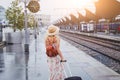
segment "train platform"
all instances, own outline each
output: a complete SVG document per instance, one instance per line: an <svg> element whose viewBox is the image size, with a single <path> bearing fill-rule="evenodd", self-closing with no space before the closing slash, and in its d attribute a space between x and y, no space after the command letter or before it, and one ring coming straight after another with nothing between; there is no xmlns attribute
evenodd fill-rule
<svg viewBox="0 0 120 80"><path fill-rule="evenodd" d="M92 33L88 33L76 31L65 30L61 30L61 31L68 32L75 33L79 34L84 35L95 37L106 39L118 41L120 41L120 35L107 34L106 34L103 32Z"/></svg>
<svg viewBox="0 0 120 80"><path fill-rule="evenodd" d="M48 80L49 76L49 72L47 62L47 57L45 52L44 39L45 34L44 33L40 33L37 37L37 39L34 39L34 36L31 35L29 49L29 54L24 52L23 44L18 44L8 45L2 49L0 49L0 80ZM63 54L70 68L71 72L73 76L79 76L83 79L81 80L120 80L120 74L117 73L112 70L99 62L88 55L82 51L78 49L62 39L61 40L61 45L60 47ZM70 76L66 66L65 67L66 71L68 75L69 76Z"/></svg>
<svg viewBox="0 0 120 80"><path fill-rule="evenodd" d="M0 47L4 46L5 42L3 41L1 42L0 43Z"/></svg>

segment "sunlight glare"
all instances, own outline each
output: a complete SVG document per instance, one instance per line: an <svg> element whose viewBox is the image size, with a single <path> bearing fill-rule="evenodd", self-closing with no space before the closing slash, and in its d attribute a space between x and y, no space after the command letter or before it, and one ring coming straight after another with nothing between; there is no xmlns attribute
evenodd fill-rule
<svg viewBox="0 0 120 80"><path fill-rule="evenodd" d="M77 8L84 8L97 1L99 0L76 0L78 1L74 0L69 0L68 4L73 5L72 7Z"/></svg>
<svg viewBox="0 0 120 80"><path fill-rule="evenodd" d="M77 11L78 12L82 14L84 17L86 14L86 13L84 9L86 8L87 9L93 13L95 13L96 9L94 3L95 2L99 1L97 0L43 0L39 1L41 2L41 9L40 13L48 14L52 15L51 18L53 21L61 17L66 16ZM77 16L76 13L75 16Z"/></svg>
<svg viewBox="0 0 120 80"><path fill-rule="evenodd" d="M87 9L93 13L95 13L96 9L94 3L95 2L99 1L97 0L76 0L78 1L73 0L69 0L69 3L67 3L73 6L71 7L73 7L80 10L80 13L85 16L85 12L86 14L85 10L82 10L86 8ZM77 11L78 11L78 10L77 9ZM75 11L74 10L74 12L75 12Z"/></svg>

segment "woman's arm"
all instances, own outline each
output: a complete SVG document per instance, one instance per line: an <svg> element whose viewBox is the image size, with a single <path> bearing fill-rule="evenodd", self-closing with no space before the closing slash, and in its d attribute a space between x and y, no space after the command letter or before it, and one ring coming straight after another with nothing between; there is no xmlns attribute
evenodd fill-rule
<svg viewBox="0 0 120 80"><path fill-rule="evenodd" d="M45 49L48 45L48 37L46 35L44 41L45 39Z"/></svg>
<svg viewBox="0 0 120 80"><path fill-rule="evenodd" d="M60 49L60 40L61 39L57 38L56 47L59 55L62 61L63 59L64 61L64 58Z"/></svg>

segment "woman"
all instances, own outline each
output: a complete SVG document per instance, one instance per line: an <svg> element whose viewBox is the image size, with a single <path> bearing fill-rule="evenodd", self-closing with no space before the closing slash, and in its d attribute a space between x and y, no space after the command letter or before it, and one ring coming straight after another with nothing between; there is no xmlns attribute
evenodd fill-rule
<svg viewBox="0 0 120 80"><path fill-rule="evenodd" d="M50 80L64 80L64 76L65 78L63 71L63 67L61 63L61 61L67 61L65 60L64 59L64 58L60 49L60 38L58 37L59 29L59 28L53 25L52 25L48 27L47 34L45 41L46 50L47 48L50 44L54 44L55 47L58 53L59 54L53 57L51 57L47 55L47 61L50 72Z"/></svg>

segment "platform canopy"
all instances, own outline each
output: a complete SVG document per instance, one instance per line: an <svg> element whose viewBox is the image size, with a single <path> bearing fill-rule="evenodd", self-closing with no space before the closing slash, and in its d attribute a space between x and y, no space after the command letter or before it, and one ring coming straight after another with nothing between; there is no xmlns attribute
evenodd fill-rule
<svg viewBox="0 0 120 80"><path fill-rule="evenodd" d="M103 18L111 20L116 17L116 16L120 14L120 2L119 2L116 0L99 0L99 1L95 3L96 9L96 15L100 17L101 18Z"/></svg>
<svg viewBox="0 0 120 80"><path fill-rule="evenodd" d="M78 11L78 19L74 14L70 14L71 20L70 22L73 24L79 24L79 23L84 21L87 22L91 20L85 16L84 16L80 13Z"/></svg>
<svg viewBox="0 0 120 80"><path fill-rule="evenodd" d="M62 18L58 20L59 21L54 24L56 25L61 25L65 23L65 20Z"/></svg>
<svg viewBox="0 0 120 80"><path fill-rule="evenodd" d="M61 24L65 25L66 23L66 19L65 18L63 19L62 17L61 22Z"/></svg>
<svg viewBox="0 0 120 80"><path fill-rule="evenodd" d="M95 14L91 12L87 9L85 9L86 13L86 17L88 18L87 21L88 22L92 20L98 22L98 20L101 18L99 17Z"/></svg>
<svg viewBox="0 0 120 80"><path fill-rule="evenodd" d="M67 17L63 17L66 19L66 22L64 23L69 24L71 20Z"/></svg>
<svg viewBox="0 0 120 80"><path fill-rule="evenodd" d="M72 24L76 24L78 22L78 18L73 14L70 14L71 19L70 22Z"/></svg>
<svg viewBox="0 0 120 80"><path fill-rule="evenodd" d="M85 16L84 16L80 13L78 11L78 21L81 22L85 20Z"/></svg>
<svg viewBox="0 0 120 80"><path fill-rule="evenodd" d="M53 24L59 26L61 22L62 21L58 20Z"/></svg>

